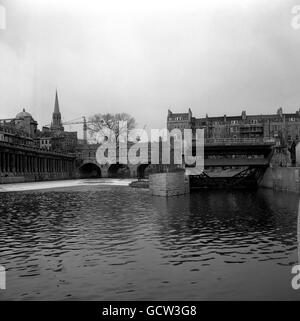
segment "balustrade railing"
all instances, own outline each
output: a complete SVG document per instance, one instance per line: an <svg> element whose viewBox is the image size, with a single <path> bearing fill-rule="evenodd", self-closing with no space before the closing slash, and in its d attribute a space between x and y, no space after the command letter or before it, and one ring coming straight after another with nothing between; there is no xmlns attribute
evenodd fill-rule
<svg viewBox="0 0 300 321"><path fill-rule="evenodd" d="M243 144L247 145L247 144L251 145L260 144L273 144L275 143L275 139L269 138L205 138L205 144L222 144L226 145L237 144Z"/></svg>

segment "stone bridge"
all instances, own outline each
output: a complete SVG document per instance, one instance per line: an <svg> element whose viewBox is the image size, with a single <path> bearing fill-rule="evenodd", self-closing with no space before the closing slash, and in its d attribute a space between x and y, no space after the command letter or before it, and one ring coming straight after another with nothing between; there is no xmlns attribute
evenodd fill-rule
<svg viewBox="0 0 300 321"><path fill-rule="evenodd" d="M212 167L256 167L267 168L270 162L274 148L274 141L264 141L255 139L239 140L216 140L206 139L204 147L204 164L205 168ZM84 145L77 151L76 160L76 164L78 172L78 176L82 178L98 178L102 177L107 178L146 178L149 173L168 168L168 165L152 165L150 159L150 149L148 149L149 153L149 162L146 164L113 164L99 165L96 159L96 152L99 145L94 143L93 145Z"/></svg>
<svg viewBox="0 0 300 321"><path fill-rule="evenodd" d="M148 164L138 164L134 165L129 163L130 164L122 164L117 162L116 164L107 164L103 165L98 163L96 159L96 152L99 146L98 144L83 145L76 153L76 159L77 175L81 178L143 178L148 177L148 171L154 169L156 165L151 165L149 160Z"/></svg>
<svg viewBox="0 0 300 321"><path fill-rule="evenodd" d="M147 170L155 166L150 164L139 164L135 165L129 164L111 164L101 165L97 162L95 157L90 157L83 159L77 159L77 164L78 173L79 177L84 178L138 178L144 178L148 176Z"/></svg>

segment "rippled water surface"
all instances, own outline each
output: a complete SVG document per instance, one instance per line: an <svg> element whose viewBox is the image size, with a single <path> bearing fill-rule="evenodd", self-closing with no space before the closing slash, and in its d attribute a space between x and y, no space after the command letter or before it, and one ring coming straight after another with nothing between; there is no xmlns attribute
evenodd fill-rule
<svg viewBox="0 0 300 321"><path fill-rule="evenodd" d="M0 264L7 268L7 290L0 292L0 299L32 300L61 299L110 300L153 300L180 299L184 300L273 299L300 299L300 292L291 288L291 268L298 260L297 225L298 195L263 190L253 191L206 191L168 199L150 196L147 190L106 184L102 185L97 181L90 181L83 185L51 188L47 189L0 193Z"/></svg>

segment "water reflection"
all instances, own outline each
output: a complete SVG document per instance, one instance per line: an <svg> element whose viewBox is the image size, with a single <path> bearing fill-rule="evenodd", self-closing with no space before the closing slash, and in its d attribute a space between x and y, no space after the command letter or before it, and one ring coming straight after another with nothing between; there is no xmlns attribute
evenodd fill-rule
<svg viewBox="0 0 300 321"><path fill-rule="evenodd" d="M50 190L0 194L0 263L8 269L8 290L0 298L27 299L211 299L250 299L254 298L269 299L297 299L297 294L290 289L290 267L297 262L297 247L299 255L299 229L297 243L297 216L299 227L298 196L294 194L281 193L268 190L227 192L223 191L208 191L172 198L151 197L147 191L115 186L98 186L90 185Z"/></svg>
<svg viewBox="0 0 300 321"><path fill-rule="evenodd" d="M160 240L165 249L175 250L179 247L182 251L173 253L169 263L179 264L189 261L195 261L204 262L206 266L210 260L215 260L217 255L222 255L227 263L244 263L251 258L261 261L266 260L278 260L281 265L290 265L288 252L296 250L295 237L295 205L297 197L290 195L279 194L274 196L273 192L263 190L258 192L202 192L200 196L196 194L179 197L173 200L159 198L152 201L158 212L164 213L157 216L161 238Z"/></svg>

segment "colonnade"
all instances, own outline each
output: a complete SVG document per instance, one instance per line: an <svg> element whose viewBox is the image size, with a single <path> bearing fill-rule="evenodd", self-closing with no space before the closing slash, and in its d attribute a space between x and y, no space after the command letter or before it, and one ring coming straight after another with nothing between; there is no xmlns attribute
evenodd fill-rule
<svg viewBox="0 0 300 321"><path fill-rule="evenodd" d="M19 174L30 173L34 174L39 173L59 173L70 172L70 173L74 171L74 159L70 157L65 157L58 155L46 154L38 153L34 153L10 150L9 149L5 150L0 150L0 174L10 173Z"/></svg>

